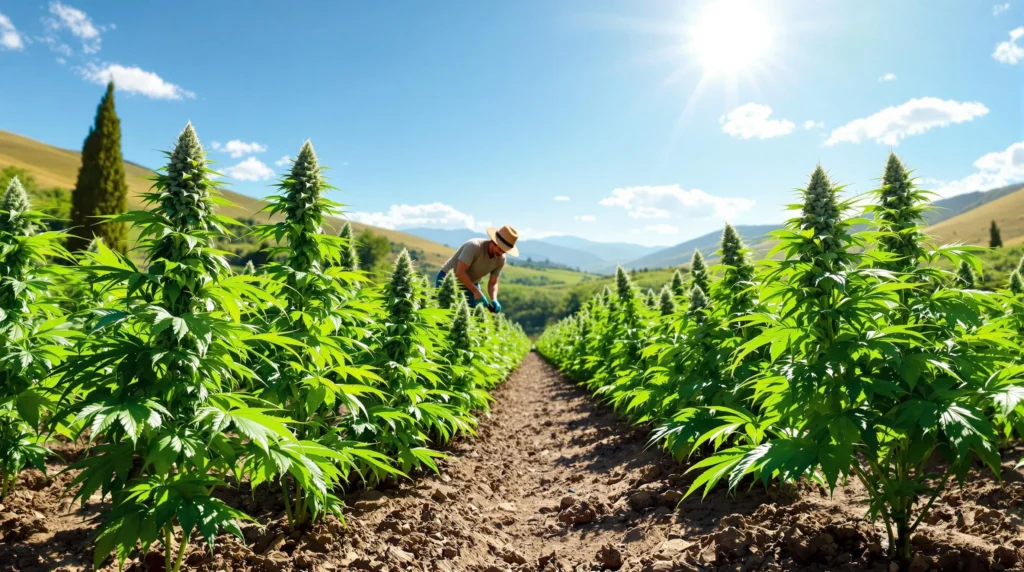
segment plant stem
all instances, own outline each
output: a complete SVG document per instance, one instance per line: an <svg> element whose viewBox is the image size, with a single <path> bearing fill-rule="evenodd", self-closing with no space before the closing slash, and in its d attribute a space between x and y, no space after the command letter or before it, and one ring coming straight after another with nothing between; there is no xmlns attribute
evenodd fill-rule
<svg viewBox="0 0 1024 572"><path fill-rule="evenodd" d="M172 554L173 554L171 546L172 536L172 531L170 525L166 525L164 529L165 536L164 539L165 563L165 570L170 571L172 567Z"/></svg>
<svg viewBox="0 0 1024 572"><path fill-rule="evenodd" d="M292 512L291 504L289 498L290 495L287 483L288 479L286 475L281 480L282 490L282 494L289 526L291 528L294 523L294 518Z"/></svg>
<svg viewBox="0 0 1024 572"><path fill-rule="evenodd" d="M184 534L178 551L177 558L174 565L172 572L180 572L181 567L186 549L188 544L190 533Z"/></svg>
<svg viewBox="0 0 1024 572"><path fill-rule="evenodd" d="M948 469L939 486L935 490L915 521L909 530L910 534L914 532L920 524L923 518L929 511L937 498L945 488L951 473Z"/></svg>

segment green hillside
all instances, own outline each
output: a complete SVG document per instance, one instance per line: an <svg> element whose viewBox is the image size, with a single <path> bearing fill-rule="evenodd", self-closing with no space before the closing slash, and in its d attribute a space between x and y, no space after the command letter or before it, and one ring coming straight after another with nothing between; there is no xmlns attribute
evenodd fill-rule
<svg viewBox="0 0 1024 572"><path fill-rule="evenodd" d="M69 189L74 187L81 160L79 152L54 147L20 135L0 130L0 167L13 166L29 171L43 188L54 187ZM451 249L422 238L392 230L373 227L359 223L351 223L358 234L369 227L374 233L386 236L391 242L421 253L421 262L432 268L438 268L450 255ZM221 214L237 219L248 219L267 220L265 216L256 214L266 205L264 201L231 191L225 191L223 196L235 206L220 207ZM146 179L154 175L153 171L126 161L125 165L127 180L130 189L129 208L135 209L141 206L140 195L148 191L151 183ZM344 221L337 219L329 219L330 225L340 230ZM268 185L267 194L272 194Z"/></svg>

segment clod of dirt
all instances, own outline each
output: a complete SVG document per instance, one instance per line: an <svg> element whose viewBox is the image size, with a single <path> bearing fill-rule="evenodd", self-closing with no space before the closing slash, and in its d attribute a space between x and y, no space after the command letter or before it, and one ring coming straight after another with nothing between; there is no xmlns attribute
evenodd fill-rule
<svg viewBox="0 0 1024 572"><path fill-rule="evenodd" d="M619 570L622 566L623 562L621 552L613 546L608 544L601 547L597 554L597 561L602 570Z"/></svg>

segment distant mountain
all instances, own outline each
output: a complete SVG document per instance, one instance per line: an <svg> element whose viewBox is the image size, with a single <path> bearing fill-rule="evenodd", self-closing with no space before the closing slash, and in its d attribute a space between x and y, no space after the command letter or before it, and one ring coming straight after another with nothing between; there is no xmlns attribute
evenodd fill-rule
<svg viewBox="0 0 1024 572"><path fill-rule="evenodd" d="M660 246L646 246L632 243L612 242L602 242L589 240L573 236L552 236L542 239L542 242L591 253L603 260L612 264L619 264L645 256L664 248Z"/></svg>
<svg viewBox="0 0 1024 572"><path fill-rule="evenodd" d="M623 266L629 269L636 269L647 268L652 269L683 265L689 263L695 249L700 250L703 255L710 257L719 249L722 232L719 230L655 252L632 261ZM753 247L765 241L768 233L779 229L782 225L741 225L735 227L748 247Z"/></svg>

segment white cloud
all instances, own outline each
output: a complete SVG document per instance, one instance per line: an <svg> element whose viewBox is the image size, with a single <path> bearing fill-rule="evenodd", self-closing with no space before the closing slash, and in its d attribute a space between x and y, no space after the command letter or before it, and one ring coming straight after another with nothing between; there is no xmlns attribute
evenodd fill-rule
<svg viewBox="0 0 1024 572"><path fill-rule="evenodd" d="M772 110L769 106L755 103L747 103L731 111L726 115L722 116L719 121L724 132L735 137L746 139L757 138L764 139L790 134L795 128L793 121L774 119L770 118Z"/></svg>
<svg viewBox="0 0 1024 572"><path fill-rule="evenodd" d="M558 195L560 196L555 196L554 199L556 201L570 201L570 197L562 195Z"/></svg>
<svg viewBox="0 0 1024 572"><path fill-rule="evenodd" d="M895 81L897 78L896 74L889 72L879 77L877 81L884 82L888 82Z"/></svg>
<svg viewBox="0 0 1024 572"><path fill-rule="evenodd" d="M254 157L250 157L234 165L221 169L225 175L231 178L241 181L253 181L266 180L274 175L274 171L265 164Z"/></svg>
<svg viewBox="0 0 1024 572"><path fill-rule="evenodd" d="M139 94L155 99L164 99L179 100L185 98L194 98L195 94L165 80L156 74L137 67L126 67L118 64L106 63L101 67L91 63L84 68L80 68L82 77L88 81L101 85L113 81L118 90L130 93Z"/></svg>
<svg viewBox="0 0 1024 572"><path fill-rule="evenodd" d="M578 221L587 222L596 222L596 215L574 215L574 220Z"/></svg>
<svg viewBox="0 0 1024 572"><path fill-rule="evenodd" d="M977 159L973 164L977 171L959 180L943 182L939 181L930 181L937 184L935 192L943 197L947 197L974 191L983 191L1019 182L1024 180L1024 141L1012 144L1003 151L991 152Z"/></svg>
<svg viewBox="0 0 1024 572"><path fill-rule="evenodd" d="M7 16L0 12L0 49L9 50L23 50L25 44L24 40L13 24L12 20Z"/></svg>
<svg viewBox="0 0 1024 572"><path fill-rule="evenodd" d="M679 233L679 228L675 226L667 224L657 224L655 225L651 225L645 226L643 230L646 232L662 235L673 235Z"/></svg>
<svg viewBox="0 0 1024 572"><path fill-rule="evenodd" d="M387 212L352 212L347 214L349 218L358 222L383 228L392 229L420 227L455 229L466 228L474 230L481 230L490 224L483 221L478 221L471 215L464 213L449 205L438 202L414 205L403 204L391 206Z"/></svg>
<svg viewBox="0 0 1024 572"><path fill-rule="evenodd" d="M99 51L101 42L101 29L94 25L90 17L82 11L56 1L50 4L49 12L56 18L47 21L52 29L66 29L81 40L84 53L91 54Z"/></svg>
<svg viewBox="0 0 1024 572"><path fill-rule="evenodd" d="M830 137L825 144L830 146L842 142L858 143L868 139L891 146L898 145L901 140L911 135L918 135L934 128L969 121L987 114L990 110L980 102L960 102L932 97L924 97L910 100L898 106L889 107L868 117L856 119L832 131Z"/></svg>
<svg viewBox="0 0 1024 572"><path fill-rule="evenodd" d="M256 142L245 142L237 139L233 139L224 144L222 144L216 141L212 142L211 146L214 150L228 153L233 158L240 158L246 155L265 152L267 148L266 146Z"/></svg>
<svg viewBox="0 0 1024 572"><path fill-rule="evenodd" d="M1004 3L994 5L992 10L993 16L997 16L1011 9L1011 5L1008 1Z"/></svg>
<svg viewBox="0 0 1024 572"><path fill-rule="evenodd" d="M743 198L714 196L699 189L686 190L677 185L664 185L660 186L640 186L614 189L611 195L601 200L599 204L624 208L630 217L638 219L697 218L711 217L728 220L732 219L740 212L748 210L753 207L755 201Z"/></svg>
<svg viewBox="0 0 1024 572"><path fill-rule="evenodd" d="M277 160L274 164L278 166L284 166L289 164L292 160L289 155L284 155L281 159Z"/></svg>
<svg viewBox="0 0 1024 572"><path fill-rule="evenodd" d="M1014 29L1009 32L1009 40L999 43L991 56L999 62L1012 65L1016 64L1024 59L1024 47L1018 44L1019 39L1024 38L1024 25Z"/></svg>
<svg viewBox="0 0 1024 572"><path fill-rule="evenodd" d="M822 121L807 120L803 123L803 127L805 130L816 129L820 129L824 127L824 123Z"/></svg>
<svg viewBox="0 0 1024 572"><path fill-rule="evenodd" d="M66 64L66 59L61 57L57 57L59 58L56 58L57 63L64 65Z"/></svg>

